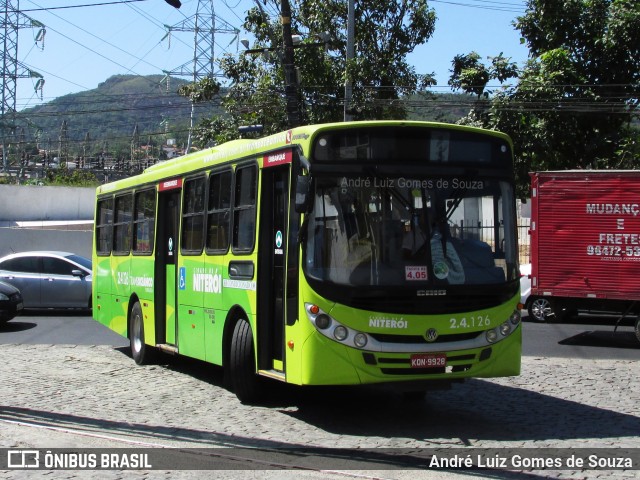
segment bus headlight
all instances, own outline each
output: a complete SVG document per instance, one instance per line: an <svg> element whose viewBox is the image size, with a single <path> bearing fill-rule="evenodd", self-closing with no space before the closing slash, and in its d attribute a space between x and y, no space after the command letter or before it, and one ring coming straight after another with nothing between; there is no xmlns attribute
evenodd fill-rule
<svg viewBox="0 0 640 480"><path fill-rule="evenodd" d="M511 329L511 326L509 322L504 322L504 323L500 325L499 329L502 336L506 336L510 333Z"/></svg>
<svg viewBox="0 0 640 480"><path fill-rule="evenodd" d="M497 341L498 335L495 329L493 329L487 331L485 337L486 335L486 339L489 343L493 343Z"/></svg>
<svg viewBox="0 0 640 480"><path fill-rule="evenodd" d="M315 328L317 332L327 338L352 348L364 349L367 346L371 347L376 345L376 340L372 336L371 338L365 333L342 324L328 313L324 312L318 305L306 302L305 307L308 319Z"/></svg>
<svg viewBox="0 0 640 480"><path fill-rule="evenodd" d="M521 313L519 310L515 310L510 317L510 320L513 325L517 325L521 320Z"/></svg>
<svg viewBox="0 0 640 480"><path fill-rule="evenodd" d="M341 325L338 325L334 330L333 334L336 340L340 341L344 341L347 338L348 334L348 329Z"/></svg>
<svg viewBox="0 0 640 480"><path fill-rule="evenodd" d="M316 316L315 320L315 324L318 329L324 330L330 327L331 323L331 318L326 314L323 313Z"/></svg>
<svg viewBox="0 0 640 480"><path fill-rule="evenodd" d="M354 344L359 348L364 348L366 345L368 341L367 335L363 333L357 333L354 337Z"/></svg>

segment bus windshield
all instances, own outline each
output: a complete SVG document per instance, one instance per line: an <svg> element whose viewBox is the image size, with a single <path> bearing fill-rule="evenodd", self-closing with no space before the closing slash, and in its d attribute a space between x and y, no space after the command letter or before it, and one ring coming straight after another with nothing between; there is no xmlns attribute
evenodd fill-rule
<svg viewBox="0 0 640 480"><path fill-rule="evenodd" d="M324 175L316 178L314 207L306 222L305 273L310 279L346 286L358 287L377 286L394 287L409 286L429 288L452 285L502 285L517 278L517 261L513 188L509 182L492 178L447 176L429 177L332 176Z"/></svg>

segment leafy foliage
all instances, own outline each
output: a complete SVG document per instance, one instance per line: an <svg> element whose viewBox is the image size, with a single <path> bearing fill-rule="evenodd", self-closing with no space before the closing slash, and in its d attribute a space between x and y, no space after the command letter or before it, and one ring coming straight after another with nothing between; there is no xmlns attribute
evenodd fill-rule
<svg viewBox="0 0 640 480"><path fill-rule="evenodd" d="M436 19L434 11L428 8L427 0L382 0L375 2L355 2L357 58L346 63L347 4L342 0L300 0L292 16L292 32L304 38L302 44L294 49L297 72L298 102L304 123L319 123L343 120L344 113L344 85L347 78L351 79L353 86L353 97L349 110L355 119L390 118L406 118L407 112L402 97L415 93L434 83L433 74L420 76L404 58L418 45L426 42L433 33ZM221 62L221 68L230 83L221 101L226 113L225 119L216 118L203 121L199 126L196 137L200 145L238 137L237 128L242 125L261 124L266 134L287 129L287 106L284 94L283 39L279 19L271 19L257 6L247 12L244 28L254 36L256 43L251 52L239 57L227 55ZM279 10L279 0L266 0Z"/></svg>
<svg viewBox="0 0 640 480"><path fill-rule="evenodd" d="M66 168L62 168L55 170L47 170L44 182L46 185L59 186L93 187L97 187L100 183L93 173L87 171L77 170L70 170Z"/></svg>
<svg viewBox="0 0 640 480"><path fill-rule="evenodd" d="M580 168L638 168L638 131L634 126L640 94L640 2L633 0L528 0L527 13L517 19L516 26L521 32L530 50L530 59L520 74L517 86L499 90L489 101L479 102L465 121L510 133L516 145L518 177L523 193L527 190L529 171ZM464 91L478 93L465 83L465 71L455 72L450 84ZM486 67L474 65L479 70Z"/></svg>

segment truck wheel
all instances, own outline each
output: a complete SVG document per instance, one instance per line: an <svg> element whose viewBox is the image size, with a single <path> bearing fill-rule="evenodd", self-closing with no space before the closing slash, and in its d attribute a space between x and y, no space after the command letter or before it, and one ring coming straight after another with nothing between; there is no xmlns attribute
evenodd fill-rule
<svg viewBox="0 0 640 480"><path fill-rule="evenodd" d="M637 318L635 324L635 334L638 341L640 342L640 316L638 317Z"/></svg>
<svg viewBox="0 0 640 480"><path fill-rule="evenodd" d="M536 298L529 303L528 311L529 315L537 321L542 322L546 322L556 318L550 301L545 298Z"/></svg>
<svg viewBox="0 0 640 480"><path fill-rule="evenodd" d="M256 400L259 395L259 378L256 372L254 353L253 338L249 322L245 319L241 318L235 325L231 341L230 356L230 367L231 384L236 395L242 403L250 403Z"/></svg>
<svg viewBox="0 0 640 480"><path fill-rule="evenodd" d="M142 310L139 302L135 302L130 313L129 324L129 337L132 356L137 365L143 365L151 363L155 353L155 348L145 344L144 326Z"/></svg>

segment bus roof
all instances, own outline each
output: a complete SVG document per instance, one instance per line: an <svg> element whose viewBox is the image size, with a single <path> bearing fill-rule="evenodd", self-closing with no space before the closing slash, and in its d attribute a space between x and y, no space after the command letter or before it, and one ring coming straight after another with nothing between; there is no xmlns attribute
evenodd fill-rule
<svg viewBox="0 0 640 480"><path fill-rule="evenodd" d="M500 132L459 125L436 122L393 120L376 120L372 121L341 122L302 126L286 131L260 138L252 139L240 139L231 141L156 164L147 168L141 174L112 182L98 187L97 194L111 192L141 184L156 182L160 180L179 176L187 172L195 171L229 161L238 160L265 152L300 144L306 143L320 131L370 126L408 126L441 127L453 130L472 131L508 139L508 137Z"/></svg>

